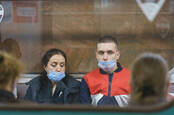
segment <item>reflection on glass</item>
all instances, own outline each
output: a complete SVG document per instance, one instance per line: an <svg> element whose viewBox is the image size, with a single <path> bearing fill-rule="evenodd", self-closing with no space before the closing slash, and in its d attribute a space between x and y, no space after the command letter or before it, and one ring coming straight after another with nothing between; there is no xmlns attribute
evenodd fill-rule
<svg viewBox="0 0 174 115"><path fill-rule="evenodd" d="M173 0L166 0L159 12L154 19L153 22L149 22L135 0L92 0L94 1L86 0L59 0L55 1L43 0L19 1L11 0L1 0L0 3L4 10L4 15L0 25L0 49L11 53L20 59L20 60L26 64L25 73L33 73L41 71L41 58L46 51L51 48L58 48L67 53L69 73L85 73L97 68L96 51L96 43L99 37L106 35L110 35L118 38L119 45L119 49L121 53L121 57L118 61L125 67L130 68L133 61L137 55L143 52L151 52L161 54L167 61L171 69L174 65L174 44L173 46L174 38L174 33L173 35L174 25ZM0 19L2 16L2 8L0 8ZM141 0L144 2L149 2L149 0ZM155 2L158 0L150 0Z"/></svg>

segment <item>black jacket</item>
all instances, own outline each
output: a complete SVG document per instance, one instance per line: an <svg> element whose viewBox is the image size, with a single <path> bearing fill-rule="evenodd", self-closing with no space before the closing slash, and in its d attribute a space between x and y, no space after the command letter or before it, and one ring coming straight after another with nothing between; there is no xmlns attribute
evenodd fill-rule
<svg viewBox="0 0 174 115"><path fill-rule="evenodd" d="M16 103L17 102L13 94L14 93L8 92L10 91L2 90L0 88L0 103Z"/></svg>
<svg viewBox="0 0 174 115"><path fill-rule="evenodd" d="M72 76L66 75L67 76L57 83L57 85L54 93L52 96L52 87L53 87L51 82L47 77L46 75L45 77L41 76L37 77L33 79L27 83L25 84L29 85L29 87L25 96L24 97L25 100L33 101L39 103L62 104L75 104L80 103L79 94L79 92L80 82L71 77Z"/></svg>

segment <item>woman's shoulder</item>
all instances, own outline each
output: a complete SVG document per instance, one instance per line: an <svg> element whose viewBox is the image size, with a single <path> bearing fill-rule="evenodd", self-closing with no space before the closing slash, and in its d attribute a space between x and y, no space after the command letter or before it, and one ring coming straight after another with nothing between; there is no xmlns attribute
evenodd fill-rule
<svg viewBox="0 0 174 115"><path fill-rule="evenodd" d="M39 84L40 82L41 76L38 76L32 79L28 82L27 81L26 85Z"/></svg>
<svg viewBox="0 0 174 115"><path fill-rule="evenodd" d="M67 79L67 84L72 86L75 87L79 87L80 85L80 81L76 80L76 79L69 75L66 75Z"/></svg>

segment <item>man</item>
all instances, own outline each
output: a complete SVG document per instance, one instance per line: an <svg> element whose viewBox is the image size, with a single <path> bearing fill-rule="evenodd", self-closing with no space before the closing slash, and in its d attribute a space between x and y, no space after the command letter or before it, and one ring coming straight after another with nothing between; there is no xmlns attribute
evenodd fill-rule
<svg viewBox="0 0 174 115"><path fill-rule="evenodd" d="M127 104L128 102L128 95L130 92L130 86L129 82L130 76L130 71L125 68L121 68L123 67L116 61L120 58L120 53L117 47L117 40L113 37L109 36L105 36L101 38L100 38L97 44L96 55L97 60L98 62L98 66L99 68L91 72L87 73L84 77L81 82L80 91L80 99L82 104L104 105L114 105L121 106L121 107Z"/></svg>

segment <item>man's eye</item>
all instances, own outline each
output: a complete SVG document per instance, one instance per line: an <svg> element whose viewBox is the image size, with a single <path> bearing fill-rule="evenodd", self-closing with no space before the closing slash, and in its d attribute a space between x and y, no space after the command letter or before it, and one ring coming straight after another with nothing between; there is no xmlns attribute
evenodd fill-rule
<svg viewBox="0 0 174 115"><path fill-rule="evenodd" d="M98 53L99 55L103 55L105 53L103 51L99 51Z"/></svg>
<svg viewBox="0 0 174 115"><path fill-rule="evenodd" d="M110 55L114 53L113 51L108 51L107 53Z"/></svg>

